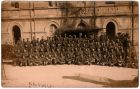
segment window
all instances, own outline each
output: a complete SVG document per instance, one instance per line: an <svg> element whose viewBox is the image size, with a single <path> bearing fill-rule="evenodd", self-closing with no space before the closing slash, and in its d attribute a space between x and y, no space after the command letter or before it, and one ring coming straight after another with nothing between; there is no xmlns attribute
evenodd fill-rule
<svg viewBox="0 0 140 89"><path fill-rule="evenodd" d="M57 6L57 2L55 2L55 6Z"/></svg>
<svg viewBox="0 0 140 89"><path fill-rule="evenodd" d="M17 2L15 2L15 8L19 8L19 3Z"/></svg>
<svg viewBox="0 0 140 89"><path fill-rule="evenodd" d="M11 2L11 6L15 8L19 8L19 3L17 2Z"/></svg>
<svg viewBox="0 0 140 89"><path fill-rule="evenodd" d="M49 6L52 7L53 6L52 1L49 1Z"/></svg>
<svg viewBox="0 0 140 89"><path fill-rule="evenodd" d="M115 4L115 1L107 1L104 3L109 4Z"/></svg>

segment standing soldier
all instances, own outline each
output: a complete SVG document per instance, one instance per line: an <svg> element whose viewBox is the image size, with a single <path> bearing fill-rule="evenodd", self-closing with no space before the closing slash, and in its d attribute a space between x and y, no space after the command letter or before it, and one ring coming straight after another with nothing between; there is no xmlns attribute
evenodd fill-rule
<svg viewBox="0 0 140 89"><path fill-rule="evenodd" d="M32 54L34 50L34 48L32 42L29 47L29 52L27 53Z"/></svg>
<svg viewBox="0 0 140 89"><path fill-rule="evenodd" d="M40 42L40 44L44 44L45 40L43 36L42 35Z"/></svg>
<svg viewBox="0 0 140 89"><path fill-rule="evenodd" d="M45 55L43 48L40 48L39 55L40 53L40 57L42 55Z"/></svg>
<svg viewBox="0 0 140 89"><path fill-rule="evenodd" d="M36 43L35 47L34 45L34 50L38 51L39 52L40 47L38 43Z"/></svg>
<svg viewBox="0 0 140 89"><path fill-rule="evenodd" d="M29 38L27 38L25 43L27 46L27 51L29 52L31 41L30 43Z"/></svg>
<svg viewBox="0 0 140 89"><path fill-rule="evenodd" d="M36 44L37 40L36 40L35 36L33 36L33 40L30 42L34 45L32 46L36 46Z"/></svg>
<svg viewBox="0 0 140 89"><path fill-rule="evenodd" d="M36 44L40 45L40 41L38 37L36 43Z"/></svg>
<svg viewBox="0 0 140 89"><path fill-rule="evenodd" d="M22 47L25 47L25 44L26 42L24 38L23 39L20 44Z"/></svg>

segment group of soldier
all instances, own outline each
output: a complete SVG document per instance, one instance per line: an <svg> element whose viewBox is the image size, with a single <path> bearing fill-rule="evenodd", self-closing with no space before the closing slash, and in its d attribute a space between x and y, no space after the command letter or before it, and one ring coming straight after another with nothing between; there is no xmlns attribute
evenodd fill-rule
<svg viewBox="0 0 140 89"><path fill-rule="evenodd" d="M101 36L94 35L90 37L87 37L87 35L82 36L82 35L77 36L75 35L68 35L66 34L62 36L63 35L55 35L54 37L50 37L46 39L45 39L42 37L41 39L33 37L33 38L30 42L29 38L20 40L17 43L14 47L14 54L16 54L16 59L15 57L14 63L15 65L24 66L33 66L42 65L61 64L67 64L86 65L90 65L95 64L93 65L112 66L131 67L134 63L131 59L131 52L130 48L131 42L130 43L128 34L121 33L116 36L115 35L114 39L109 38L106 34L102 34Z"/></svg>

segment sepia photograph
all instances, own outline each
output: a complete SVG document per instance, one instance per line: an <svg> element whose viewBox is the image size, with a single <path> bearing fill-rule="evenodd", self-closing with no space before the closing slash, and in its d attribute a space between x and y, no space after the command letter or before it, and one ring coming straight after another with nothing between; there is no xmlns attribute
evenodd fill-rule
<svg viewBox="0 0 140 89"><path fill-rule="evenodd" d="M134 0L128 1L109 1L102 0L104 1L54 1L36 1L26 0L22 1L14 0L2 0L1 3L1 86L5 88L107 88L128 88L132 87L134 88L138 87L139 81L139 23L139 11L138 6L139 2Z"/></svg>

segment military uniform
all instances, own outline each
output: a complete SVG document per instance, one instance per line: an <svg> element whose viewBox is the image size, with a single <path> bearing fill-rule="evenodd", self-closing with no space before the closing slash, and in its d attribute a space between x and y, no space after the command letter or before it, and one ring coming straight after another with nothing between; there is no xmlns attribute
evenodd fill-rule
<svg viewBox="0 0 140 89"><path fill-rule="evenodd" d="M31 42L33 45L34 46L36 46L37 41L34 36L33 39Z"/></svg>
<svg viewBox="0 0 140 89"><path fill-rule="evenodd" d="M40 41L40 44L44 44L45 41L43 35Z"/></svg>

